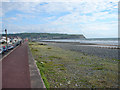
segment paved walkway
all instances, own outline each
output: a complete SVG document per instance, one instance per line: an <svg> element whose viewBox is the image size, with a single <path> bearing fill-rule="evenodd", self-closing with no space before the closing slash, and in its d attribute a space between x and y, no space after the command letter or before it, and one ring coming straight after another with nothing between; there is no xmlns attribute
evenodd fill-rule
<svg viewBox="0 0 120 90"><path fill-rule="evenodd" d="M31 88L30 81L30 74L29 70L28 55L28 49L27 42L26 42L21 46L20 46L16 49L10 54L2 60L2 88Z"/></svg>

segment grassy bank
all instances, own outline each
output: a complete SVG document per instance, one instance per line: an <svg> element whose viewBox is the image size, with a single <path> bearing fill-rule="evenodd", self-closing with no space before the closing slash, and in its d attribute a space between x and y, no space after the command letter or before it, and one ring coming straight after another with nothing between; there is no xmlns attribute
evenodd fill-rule
<svg viewBox="0 0 120 90"><path fill-rule="evenodd" d="M29 45L37 65L39 69L44 82L47 88L68 88L66 87L74 88L86 88L95 87L99 88L110 87L117 87L117 83L118 77L117 75L118 71L118 60L112 59L104 59L94 56L87 55L79 52L77 52L66 50L56 47L54 47L46 45L39 43L34 42L30 42Z"/></svg>

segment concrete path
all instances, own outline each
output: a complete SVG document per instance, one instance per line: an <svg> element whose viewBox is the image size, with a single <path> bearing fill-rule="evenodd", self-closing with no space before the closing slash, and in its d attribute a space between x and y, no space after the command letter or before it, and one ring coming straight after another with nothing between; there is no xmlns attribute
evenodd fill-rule
<svg viewBox="0 0 120 90"><path fill-rule="evenodd" d="M25 42L25 43L17 48L10 54L2 60L2 88L31 88L30 79L29 65L28 60L28 49L27 42Z"/></svg>
<svg viewBox="0 0 120 90"><path fill-rule="evenodd" d="M41 77L41 75L38 68L37 67L37 66L34 59L30 50L30 48L28 48L29 64L30 73L31 83L31 88L37 88L35 89L39 88L41 90L41 89L43 90L47 90L45 89L46 88L44 83ZM42 89L42 88L44 88L44 89Z"/></svg>

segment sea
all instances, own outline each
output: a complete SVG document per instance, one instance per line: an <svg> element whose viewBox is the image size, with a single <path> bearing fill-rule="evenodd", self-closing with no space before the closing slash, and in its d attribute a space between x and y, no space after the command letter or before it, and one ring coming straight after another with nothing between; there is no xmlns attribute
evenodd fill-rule
<svg viewBox="0 0 120 90"><path fill-rule="evenodd" d="M87 39L82 39L84 40L78 39L59 39L45 40L42 41L49 41L62 42L74 42L85 43L88 44L86 43L95 44L97 45L90 45L89 46L94 46L101 47L118 47L120 44L119 39L120 41L120 39L116 38L89 38ZM85 45L83 46L88 46L89 45L87 45Z"/></svg>

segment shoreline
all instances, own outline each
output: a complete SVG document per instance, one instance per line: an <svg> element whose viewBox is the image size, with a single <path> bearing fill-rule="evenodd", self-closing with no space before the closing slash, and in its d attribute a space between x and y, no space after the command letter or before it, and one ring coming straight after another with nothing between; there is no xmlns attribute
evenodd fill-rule
<svg viewBox="0 0 120 90"><path fill-rule="evenodd" d="M73 42L66 42L52 41L39 41L37 42L42 42L55 43L64 43L69 44L67 43L71 44L76 45L80 45L84 46L82 45L86 46L90 46L95 47L102 48L115 49L120 49L120 45L113 45L101 44L87 43Z"/></svg>
<svg viewBox="0 0 120 90"><path fill-rule="evenodd" d="M38 42L42 43L52 46L59 47L63 49L68 50L79 52L86 54L91 55L97 56L102 58L117 59L119 60L120 58L118 54L120 53L118 52L119 50L118 48L114 48L104 47L106 48L102 47L98 47L94 46L97 44L87 44L75 42L76 43L70 42L54 42L56 41L52 42L51 41L49 42L50 41L45 42L47 41L42 42L44 41L40 41Z"/></svg>

